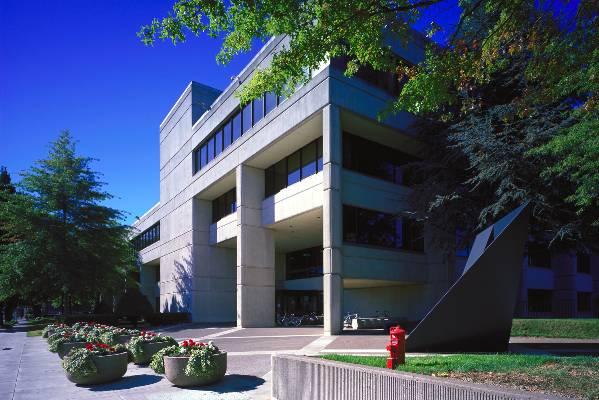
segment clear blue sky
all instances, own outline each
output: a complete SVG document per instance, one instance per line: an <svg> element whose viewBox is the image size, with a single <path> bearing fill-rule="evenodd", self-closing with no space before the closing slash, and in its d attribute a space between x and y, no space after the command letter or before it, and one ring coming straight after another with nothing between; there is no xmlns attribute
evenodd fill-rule
<svg viewBox="0 0 599 400"><path fill-rule="evenodd" d="M129 212L127 222L131 223L159 200L159 157L158 134L159 124L189 82L195 80L222 90L259 49L257 45L251 53L237 56L229 66L216 65L215 57L221 42L204 36L176 46L169 42L161 42L152 47L145 47L136 36L137 30L155 17L165 16L175 0L146 0L142 2L121 0L85 1L0 0L0 165L6 166L15 181L19 180L19 173L29 168L34 161L46 157L49 142L55 139L61 130L69 129L79 142L78 149L79 154L99 159L92 167L102 173L107 191L115 196L108 205ZM436 8L437 16L445 14L447 24L456 20L455 3Z"/></svg>
<svg viewBox="0 0 599 400"><path fill-rule="evenodd" d="M204 36L176 46L169 42L159 43L152 47L145 47L135 35L140 26L168 12L173 4L171 0L146 0L142 2L118 0L88 1L73 0L45 1L0 0L0 165L6 166L14 180L19 180L19 172L28 169L34 161L46 157L49 142L55 139L61 130L69 129L79 142L78 153L99 159L92 167L103 174L107 191L116 196L108 205L129 212L128 223L143 213L159 200L159 159L158 134L159 124L189 82L195 80L223 90L254 54L240 55L228 66L217 65L215 59L221 42Z"/></svg>

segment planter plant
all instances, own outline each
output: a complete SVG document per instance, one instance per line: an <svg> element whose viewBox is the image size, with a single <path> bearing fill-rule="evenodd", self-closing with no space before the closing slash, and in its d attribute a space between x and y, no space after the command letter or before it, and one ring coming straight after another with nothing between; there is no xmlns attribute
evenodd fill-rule
<svg viewBox="0 0 599 400"><path fill-rule="evenodd" d="M62 365L66 373L67 378L72 382L83 385L90 385L111 382L119 379L123 377L127 371L128 359L128 353L123 345L111 346L101 343L87 343L84 348L74 350L63 360Z"/></svg>
<svg viewBox="0 0 599 400"><path fill-rule="evenodd" d="M224 377L227 367L227 353L221 351L212 343L195 342L191 339L184 341L180 344L167 347L157 352L152 358L150 366L156 373L164 373L169 381L176 386L184 387L209 385L218 381Z"/></svg>
<svg viewBox="0 0 599 400"><path fill-rule="evenodd" d="M47 339L48 338L55 333L63 332L66 330L71 330L71 328L64 324L48 324L42 331L42 337Z"/></svg>
<svg viewBox="0 0 599 400"><path fill-rule="evenodd" d="M70 352L71 350L84 347L88 339L86 335L79 333L71 331L66 330L62 332L55 333L48 338L49 350L52 352L58 353L59 357L62 358Z"/></svg>
<svg viewBox="0 0 599 400"><path fill-rule="evenodd" d="M178 345L175 339L169 336L162 336L153 332L142 331L138 336L133 336L127 345L128 350L132 356L134 363L139 364L148 364L156 353L164 348Z"/></svg>
<svg viewBox="0 0 599 400"><path fill-rule="evenodd" d="M112 327L104 332L100 335L101 342L112 345L121 344L127 344L131 338L135 335L139 335L140 331L135 329L129 329Z"/></svg>

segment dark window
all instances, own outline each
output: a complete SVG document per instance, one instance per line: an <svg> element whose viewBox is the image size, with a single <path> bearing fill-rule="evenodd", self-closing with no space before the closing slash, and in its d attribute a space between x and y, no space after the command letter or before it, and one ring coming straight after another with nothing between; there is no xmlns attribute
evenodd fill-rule
<svg viewBox="0 0 599 400"><path fill-rule="evenodd" d="M592 293L590 292L578 292L577 295L577 311L580 312L590 312L591 310L591 297Z"/></svg>
<svg viewBox="0 0 599 400"><path fill-rule="evenodd" d="M312 142L292 154L266 169L265 174L265 195L268 197L293 184L298 182L303 179L314 174L322 169L322 140L320 139ZM320 164L317 158L320 157Z"/></svg>
<svg viewBox="0 0 599 400"><path fill-rule="evenodd" d="M306 146L301 149L301 174L302 178L315 174L317 172L316 157L317 157L316 142L313 142Z"/></svg>
<svg viewBox="0 0 599 400"><path fill-rule="evenodd" d="M528 245L528 265L531 266L545 268L551 268L551 254L547 246L548 245L543 244L530 242Z"/></svg>
<svg viewBox="0 0 599 400"><path fill-rule="evenodd" d="M528 312L540 312L547 313L552 311L552 291L543 289L528 289Z"/></svg>
<svg viewBox="0 0 599 400"><path fill-rule="evenodd" d="M353 75L357 78L385 91L395 97L399 95L403 86L407 79L399 79L399 75L397 74L385 71L377 71L368 66L364 65L359 67L358 71ZM349 60L345 57L335 57L331 62L331 66L335 69L345 71ZM403 62L409 64L407 61L403 60Z"/></svg>
<svg viewBox="0 0 599 400"><path fill-rule="evenodd" d="M146 247L147 247L156 242L160 240L160 222L158 222L153 225L147 229L142 232L131 240L132 243L135 250L139 251Z"/></svg>
<svg viewBox="0 0 599 400"><path fill-rule="evenodd" d="M233 137L232 141L234 141L241 137L242 132L241 119L241 113L237 113L233 118L232 122L233 124Z"/></svg>
<svg viewBox="0 0 599 400"><path fill-rule="evenodd" d="M421 222L415 220L378 211L364 209L356 207L343 205L343 227L344 241L352 243L417 251L424 252L423 226Z"/></svg>
<svg viewBox="0 0 599 400"><path fill-rule="evenodd" d="M193 174L200 170L200 148L196 149L192 152L193 161L192 165L193 169Z"/></svg>
<svg viewBox="0 0 599 400"><path fill-rule="evenodd" d="M200 169L204 167L207 163L207 147L208 146L204 145L201 147L200 154Z"/></svg>
<svg viewBox="0 0 599 400"><path fill-rule="evenodd" d="M223 148L223 135L222 131L218 131L215 136L215 157L219 155L222 152Z"/></svg>
<svg viewBox="0 0 599 400"><path fill-rule="evenodd" d="M285 269L286 273L286 279L289 280L323 276L322 275L323 271L323 260L322 249L319 247L310 248L292 252L286 254L286 265Z"/></svg>
<svg viewBox="0 0 599 400"><path fill-rule="evenodd" d="M277 104L277 97L275 93L273 92L269 92L265 94L265 114L267 114L275 108L276 108Z"/></svg>
<svg viewBox="0 0 599 400"><path fill-rule="evenodd" d="M232 142L232 121L228 121L223 128L223 147L224 149L228 147Z"/></svg>
<svg viewBox="0 0 599 400"><path fill-rule="evenodd" d="M264 115L264 100L263 96L262 96L253 100L253 125L257 124L263 117Z"/></svg>
<svg viewBox="0 0 599 400"><path fill-rule="evenodd" d="M581 252L577 253L577 272L580 273L590 274L591 270L590 265L590 255L586 253L582 253Z"/></svg>
<svg viewBox="0 0 599 400"><path fill-rule="evenodd" d="M253 104L249 103L243 107L242 114L242 134L249 130L252 126L252 105Z"/></svg>
<svg viewBox="0 0 599 400"><path fill-rule="evenodd" d="M224 217L236 211L236 189L234 188L222 195L212 201L212 222L214 223L218 221Z"/></svg>
<svg viewBox="0 0 599 400"><path fill-rule="evenodd" d="M214 143L215 141L213 136L207 143L207 163L214 159Z"/></svg>
<svg viewBox="0 0 599 400"><path fill-rule="evenodd" d="M407 164L417 161L417 158L405 153L362 138L348 133L344 133L343 140L343 166L348 169L385 180L391 182L408 186L412 185L417 182Z"/></svg>
<svg viewBox="0 0 599 400"><path fill-rule="evenodd" d="M317 171L322 171L323 167L323 140L321 136L317 141Z"/></svg>
<svg viewBox="0 0 599 400"><path fill-rule="evenodd" d="M300 151L298 151L287 157L287 186L289 186L300 181L301 180L300 163Z"/></svg>

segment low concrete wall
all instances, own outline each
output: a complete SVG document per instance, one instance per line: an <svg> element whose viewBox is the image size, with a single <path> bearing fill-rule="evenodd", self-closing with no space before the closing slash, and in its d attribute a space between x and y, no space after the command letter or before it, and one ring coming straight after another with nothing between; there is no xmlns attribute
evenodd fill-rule
<svg viewBox="0 0 599 400"><path fill-rule="evenodd" d="M452 379L438 378L377 368L337 362L302 356L284 355L273 355L272 360L272 391L273 399L282 400L305 400L309 399L328 400L388 400L516 400L565 399L544 394L537 394L492 386L468 383Z"/></svg>

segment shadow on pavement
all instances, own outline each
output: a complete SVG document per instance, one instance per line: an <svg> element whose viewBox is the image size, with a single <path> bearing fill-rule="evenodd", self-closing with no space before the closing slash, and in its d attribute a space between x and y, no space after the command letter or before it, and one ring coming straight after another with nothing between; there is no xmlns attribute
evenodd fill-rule
<svg viewBox="0 0 599 400"><path fill-rule="evenodd" d="M88 388L91 391L99 391L97 392L106 391L128 389L150 385L158 382L163 379L161 376L155 375L145 374L136 375L126 376L119 380L113 383L104 384L98 385L90 385L86 386L82 385L78 385L76 386Z"/></svg>
<svg viewBox="0 0 599 400"><path fill-rule="evenodd" d="M219 382L212 385L199 387L191 387L185 389L199 391L211 391L219 393L243 392L253 390L264 384L266 380L255 376L250 375L230 374L232 375L227 375Z"/></svg>

